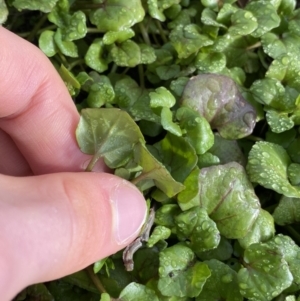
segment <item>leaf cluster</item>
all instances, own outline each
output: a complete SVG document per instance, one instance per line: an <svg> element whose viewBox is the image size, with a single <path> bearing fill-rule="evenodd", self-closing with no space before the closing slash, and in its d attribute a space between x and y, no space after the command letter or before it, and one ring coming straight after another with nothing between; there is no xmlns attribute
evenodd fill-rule
<svg viewBox="0 0 300 301"><path fill-rule="evenodd" d="M125 269L120 252L95 263L93 267L53 282L31 286L18 295L17 300L90 300L210 301L217 300L240 301L293 301L300 300L300 238L299 234L300 208L300 11L295 0L34 0L0 0L0 24L39 46L57 70L75 101L81 116L76 132L79 149L92 156L87 171L91 171L99 159L103 160L115 174L135 184L142 192L155 212L154 226L148 242L139 241L142 247L133 254L134 269L128 273Z"/></svg>

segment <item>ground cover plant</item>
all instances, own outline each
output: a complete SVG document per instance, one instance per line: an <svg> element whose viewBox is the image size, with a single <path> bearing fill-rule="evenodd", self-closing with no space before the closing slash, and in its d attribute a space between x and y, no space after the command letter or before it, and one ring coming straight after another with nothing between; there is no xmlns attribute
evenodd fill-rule
<svg viewBox="0 0 300 301"><path fill-rule="evenodd" d="M56 0L0 0L0 24L40 47L57 69L81 113L81 117L76 133L78 145L83 152L94 155L86 171L92 170L96 161L102 158L115 174L132 182L143 192L149 208L149 218L136 241L123 251L97 262L87 269L59 280L29 287L17 296L15 300L74 301L80 300L103 301L115 300L188 301L242 300L265 301L300 301L300 132L300 11L295 0Z"/></svg>

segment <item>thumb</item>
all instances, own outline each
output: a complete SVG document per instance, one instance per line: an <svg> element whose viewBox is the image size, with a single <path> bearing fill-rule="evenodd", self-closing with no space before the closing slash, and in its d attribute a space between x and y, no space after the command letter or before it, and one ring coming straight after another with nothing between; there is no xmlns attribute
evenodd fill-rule
<svg viewBox="0 0 300 301"><path fill-rule="evenodd" d="M146 203L141 193L132 184L113 175L102 173L59 173L20 178L0 175L0 287L1 301L9 300L22 289L30 284L52 280L80 270L94 262L118 251L134 240L145 220L146 212Z"/></svg>

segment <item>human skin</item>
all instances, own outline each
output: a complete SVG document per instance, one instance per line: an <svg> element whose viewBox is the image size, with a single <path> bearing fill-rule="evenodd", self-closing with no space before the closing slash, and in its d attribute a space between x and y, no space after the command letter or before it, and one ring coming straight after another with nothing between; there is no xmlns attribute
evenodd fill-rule
<svg viewBox="0 0 300 301"><path fill-rule="evenodd" d="M83 172L91 157L80 152L75 137L75 130L79 120L79 114L63 82L47 58L34 46L0 26L0 230L0 295L2 301L9 301L22 289L30 284L52 280L80 270L98 260L121 250L137 236L145 220L146 206L143 196L134 185L106 172L103 164L97 165L97 172L87 173Z"/></svg>

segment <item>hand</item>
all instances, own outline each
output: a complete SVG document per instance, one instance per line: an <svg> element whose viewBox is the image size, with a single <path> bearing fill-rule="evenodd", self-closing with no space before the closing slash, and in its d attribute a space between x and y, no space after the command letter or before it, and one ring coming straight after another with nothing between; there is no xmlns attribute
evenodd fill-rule
<svg viewBox="0 0 300 301"><path fill-rule="evenodd" d="M81 153L75 140L75 130L79 120L79 115L61 79L47 58L34 46L0 26L0 230L0 295L2 301L10 300L22 289L30 284L52 280L77 271L100 259L112 254L123 248L137 236L144 221L146 212L146 205L142 194L131 184L113 175L105 173L82 173L91 157ZM99 166L98 171L104 170L104 166Z"/></svg>

